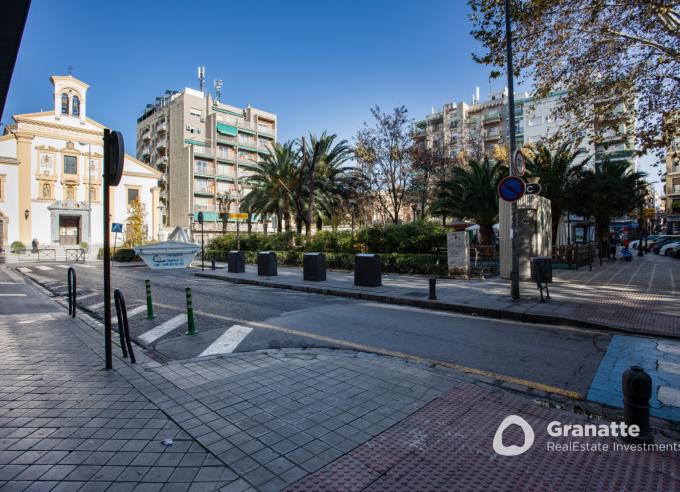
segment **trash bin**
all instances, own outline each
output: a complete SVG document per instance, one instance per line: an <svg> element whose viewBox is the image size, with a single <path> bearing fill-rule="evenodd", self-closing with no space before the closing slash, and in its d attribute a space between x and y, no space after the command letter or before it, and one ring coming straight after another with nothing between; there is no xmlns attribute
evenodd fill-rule
<svg viewBox="0 0 680 492"><path fill-rule="evenodd" d="M277 276L277 261L276 252L266 251L264 252L259 252L257 258L258 272L258 276L265 276L269 277L273 276Z"/></svg>
<svg viewBox="0 0 680 492"><path fill-rule="evenodd" d="M532 257L531 260L532 277L538 285L544 284L552 282L552 257L546 256L539 256L537 257Z"/></svg>
<svg viewBox="0 0 680 492"><path fill-rule="evenodd" d="M354 277L354 285L358 286L375 287L381 286L381 267L379 255L375 254L355 254Z"/></svg>
<svg viewBox="0 0 680 492"><path fill-rule="evenodd" d="M228 273L245 273L245 255L243 251L228 251Z"/></svg>
<svg viewBox="0 0 680 492"><path fill-rule="evenodd" d="M303 280L308 281L326 281L326 261L324 253L314 252L316 253L305 253L303 256Z"/></svg>

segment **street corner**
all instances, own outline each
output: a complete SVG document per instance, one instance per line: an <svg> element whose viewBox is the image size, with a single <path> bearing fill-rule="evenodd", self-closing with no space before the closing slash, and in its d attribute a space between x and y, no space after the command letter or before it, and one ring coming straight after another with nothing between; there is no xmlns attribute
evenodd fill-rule
<svg viewBox="0 0 680 492"><path fill-rule="evenodd" d="M652 379L652 393L650 403L650 415L675 422L680 422L680 341L675 340L646 338L621 335L614 335L596 373L587 396L588 400L608 405L617 408L623 408L624 397L622 389L622 375L632 366L638 366L644 369Z"/></svg>

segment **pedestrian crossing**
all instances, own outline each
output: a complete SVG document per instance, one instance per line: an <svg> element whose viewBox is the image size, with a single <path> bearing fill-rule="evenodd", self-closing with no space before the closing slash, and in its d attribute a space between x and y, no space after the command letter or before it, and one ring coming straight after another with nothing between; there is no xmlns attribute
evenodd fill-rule
<svg viewBox="0 0 680 492"><path fill-rule="evenodd" d="M253 328L241 325L234 325L225 329L217 338L207 337L210 341L199 337L192 337L192 354L186 356L196 356L201 357L232 353L237 350L240 344L253 332ZM186 331L188 320L186 313L172 315L169 319L164 319L155 326L140 334L134 335L139 332L131 326L133 338L146 345L153 344L175 331ZM62 280L56 280L42 275L46 272L57 270L65 271L73 265L57 263L48 265L28 265L15 267L16 270L29 275L51 291L60 295L65 295L66 283ZM103 293L99 291L89 292L85 291L82 295L77 295L77 302L79 307L91 313L103 314L104 303L102 299ZM127 312L128 320L135 321L131 318L139 317L147 310L147 306L145 304L130 307ZM111 322L115 329L117 325L117 316L114 303L112 298L111 303ZM26 294L0 294L0 297L9 297L26 296ZM76 264L81 268L94 268L93 265ZM148 327L150 322L145 321L142 325ZM84 301L95 301L90 305ZM66 272L57 274L60 278Z"/></svg>

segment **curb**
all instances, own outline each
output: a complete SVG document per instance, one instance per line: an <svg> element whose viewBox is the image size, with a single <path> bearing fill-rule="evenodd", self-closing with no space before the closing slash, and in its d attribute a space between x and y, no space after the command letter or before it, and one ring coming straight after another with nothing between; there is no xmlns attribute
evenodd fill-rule
<svg viewBox="0 0 680 492"><path fill-rule="evenodd" d="M271 282L246 278L228 277L209 273L197 272L193 276L218 280L234 283L302 292L365 300L388 304L408 306L438 311L452 312L490 318L511 320L535 324L558 325L566 325L585 329L619 333L628 335L645 336L673 339L680 339L680 335L671 335L664 333L641 332L630 328L552 315L510 311L501 309L487 308L423 299L411 299L394 296L320 287Z"/></svg>

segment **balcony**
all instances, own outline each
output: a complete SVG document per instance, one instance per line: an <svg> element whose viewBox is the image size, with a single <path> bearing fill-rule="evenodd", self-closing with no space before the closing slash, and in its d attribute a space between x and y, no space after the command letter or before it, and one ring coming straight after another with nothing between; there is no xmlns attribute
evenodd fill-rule
<svg viewBox="0 0 680 492"><path fill-rule="evenodd" d="M238 162L239 166L240 166L246 169L259 169L259 167L256 161L252 160L241 160L241 158Z"/></svg>
<svg viewBox="0 0 680 492"><path fill-rule="evenodd" d="M490 141L499 140L501 137L500 132L496 131L487 131L485 132L484 133L484 140L486 141Z"/></svg>
<svg viewBox="0 0 680 492"><path fill-rule="evenodd" d="M193 148L194 150L194 155L196 156L200 156L204 157L213 158L215 157L215 153L213 149L212 148L196 145L195 144Z"/></svg>
<svg viewBox="0 0 680 492"><path fill-rule="evenodd" d="M216 139L217 142L220 143L228 145L232 145L232 146L236 144L236 138L228 136L222 135L218 135Z"/></svg>
<svg viewBox="0 0 680 492"><path fill-rule="evenodd" d="M150 129L147 128L147 129L142 132L141 137L140 135L141 140L148 142L151 138L151 134Z"/></svg>
<svg viewBox="0 0 680 492"><path fill-rule="evenodd" d="M680 195L680 184L673 184L675 185L670 185L668 188L667 195Z"/></svg>
<svg viewBox="0 0 680 492"><path fill-rule="evenodd" d="M146 157L150 156L151 153L151 149L149 145L146 145L141 148L140 152L143 157L146 156Z"/></svg>
<svg viewBox="0 0 680 492"><path fill-rule="evenodd" d="M167 123L165 122L161 122L163 123L158 124L156 128L156 131L159 133L163 133L167 132Z"/></svg>
<svg viewBox="0 0 680 492"><path fill-rule="evenodd" d="M243 141L239 140L238 144L239 148L243 148L255 151L257 148L257 142L253 140L247 140Z"/></svg>
<svg viewBox="0 0 680 492"><path fill-rule="evenodd" d="M500 112L496 111L492 112L491 112L484 114L483 119L484 123L490 123L497 122L501 120L501 117Z"/></svg>
<svg viewBox="0 0 680 492"><path fill-rule="evenodd" d="M216 158L219 160L231 162L235 162L236 160L236 155L235 153L225 152L221 152L218 150L216 154Z"/></svg>
<svg viewBox="0 0 680 492"><path fill-rule="evenodd" d="M164 138L157 141L156 148L159 150L163 150L167 149L167 140L168 139Z"/></svg>
<svg viewBox="0 0 680 492"><path fill-rule="evenodd" d="M258 141L257 148L260 153L264 153L268 154L270 153L271 143L267 142L259 142Z"/></svg>
<svg viewBox="0 0 680 492"><path fill-rule="evenodd" d="M193 169L194 175L200 175L213 177L215 173L215 168L211 166L198 166L194 165Z"/></svg>
<svg viewBox="0 0 680 492"><path fill-rule="evenodd" d="M259 134L274 136L275 134L275 129L266 125L258 124L257 130Z"/></svg>

